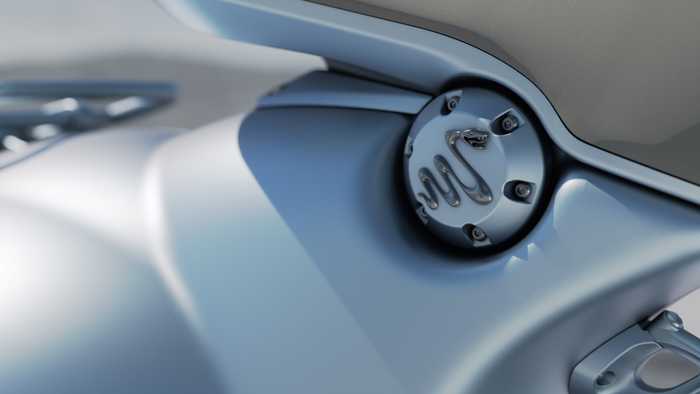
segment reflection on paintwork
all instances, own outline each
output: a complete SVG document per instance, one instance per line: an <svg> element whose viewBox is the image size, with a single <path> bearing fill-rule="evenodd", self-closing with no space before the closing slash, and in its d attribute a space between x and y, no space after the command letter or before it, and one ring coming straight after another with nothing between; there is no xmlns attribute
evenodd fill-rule
<svg viewBox="0 0 700 394"><path fill-rule="evenodd" d="M0 248L4 251L0 269L0 385L3 393L39 394L52 393L100 393L104 394L227 393L207 352L162 285L160 277L141 255L134 254L67 217L56 215L38 206L0 198Z"/></svg>
<svg viewBox="0 0 700 394"><path fill-rule="evenodd" d="M700 12L700 2L686 1L617 1L597 0L579 1L533 0L495 3L489 0L442 0L427 2L420 0L313 0L317 2L385 18L443 33L476 46L507 62L532 79L551 101L569 129L579 138L623 156L700 185L700 155L687 155L688 150L700 146L695 136L700 120L700 29L696 19Z"/></svg>

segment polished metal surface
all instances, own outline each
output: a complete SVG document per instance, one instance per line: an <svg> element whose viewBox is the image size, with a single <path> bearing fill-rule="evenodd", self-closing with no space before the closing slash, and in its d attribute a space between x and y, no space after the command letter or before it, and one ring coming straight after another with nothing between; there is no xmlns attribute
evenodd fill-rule
<svg viewBox="0 0 700 394"><path fill-rule="evenodd" d="M439 95L454 78L485 80L501 85L523 99L540 119L545 130L555 144L575 159L594 167L694 203L700 203L700 188L696 185L646 166L605 151L576 138L566 127L550 102L536 85L515 69L481 50L445 35L399 23L299 0L281 2L274 0L158 0L169 12L194 28L233 39L314 54L342 63L351 65L354 70L364 70L377 77L381 76L398 84Z"/></svg>
<svg viewBox="0 0 700 394"><path fill-rule="evenodd" d="M684 329L680 317L673 312L664 311L654 319L643 324L636 324L616 335L583 359L574 369L570 379L569 394L652 394L656 393L679 394L697 394L700 389L700 340Z"/></svg>
<svg viewBox="0 0 700 394"><path fill-rule="evenodd" d="M165 130L114 130L78 136L0 173L0 206L6 220L0 222L0 244L7 258L1 268L13 285L1 286L5 351L0 354L0 386L15 393L77 392L124 393L256 393L279 392L504 394L517 386L519 394L564 393L572 367L611 336L697 287L700 276L697 209L593 171L571 169L558 181L552 201L538 225L508 252L478 260L446 251L425 232L406 205L401 185L401 157L410 119L402 115L352 109L266 109L186 134Z"/></svg>
<svg viewBox="0 0 700 394"><path fill-rule="evenodd" d="M448 92L435 98L417 116L405 142L404 153L404 173L408 197L420 220L438 237L456 246L469 249L494 250L507 244L533 220L539 204L545 199L545 156L535 123L529 119L523 109L503 95L490 90L474 86Z"/></svg>
<svg viewBox="0 0 700 394"><path fill-rule="evenodd" d="M449 253L423 231L409 208L401 205L400 168L389 165L392 157L400 164L407 125L394 115L347 110L298 109L257 111L245 120L239 133L239 147L248 169L267 198L338 299L376 351L363 357L355 350L352 358L381 356L387 373L400 384L399 392L500 394L516 392L520 394L564 393L573 366L601 343L681 294L681 287L696 287L699 254L681 252L682 244L697 251L697 225L696 210L594 172L573 170L559 179L554 196L544 216L531 233L509 251L489 258L474 258L465 253ZM298 265L286 259L269 272L288 272ZM311 380L299 391L320 391ZM249 347L239 325L236 335L241 343ZM367 124L394 125L379 132ZM297 363L297 374L302 375L308 366ZM264 277L265 289L277 288ZM248 260L254 273L260 264ZM200 289L207 289L207 281L201 280ZM227 281L223 277L217 281L223 288ZM344 163L320 167L317 163ZM674 248L662 247L673 239ZM364 384L377 377L357 380ZM327 125L334 124L334 132L329 132ZM304 314L305 321L318 321ZM335 341L344 341L333 332Z"/></svg>
<svg viewBox="0 0 700 394"><path fill-rule="evenodd" d="M79 135L0 172L0 210L4 219L0 224L1 246L4 256L0 268L3 284L0 288L0 322L3 334L0 340L0 386L3 392L28 394L77 393L129 394L136 393L226 393L213 361L167 285L169 275L159 256L161 232L153 181L147 170L154 151L165 143L182 135L180 131L164 129L132 129Z"/></svg>
<svg viewBox="0 0 700 394"><path fill-rule="evenodd" d="M480 258L447 249L423 230L404 199L400 166L412 117L383 111L341 108L289 108L286 104L245 114L189 133L166 129L116 129L79 136L0 172L0 248L3 252L0 326L4 327L0 357L0 387L11 393L200 394L290 392L355 393L520 394L565 393L571 370L600 344L700 285L700 213L696 207L573 162L560 169L552 197L537 225L508 251ZM598 167L693 201L688 189L661 176L579 147L578 160L602 158ZM435 72L433 83L463 66L459 58L435 58L434 68L420 69L410 60L385 51L418 74ZM539 115L549 112L527 86L514 83ZM476 148L488 149L489 143L471 128L459 130ZM546 131L568 151L567 137L551 130L553 119L544 115ZM674 318L663 320L657 333L683 326ZM693 346L692 338L672 336L675 347ZM615 382L615 377L599 373L595 382ZM514 126L511 119L500 124L505 131ZM329 35L318 38L336 44Z"/></svg>
<svg viewBox="0 0 700 394"><path fill-rule="evenodd" d="M700 146L700 28L696 20L700 12L700 3L692 1L558 1L546 0L495 2L487 0L442 0L427 2L420 0L312 0L320 3L419 27L453 37L475 46L505 61L527 76L544 92L568 127L577 137L602 148L694 183L700 183L700 157L695 153Z"/></svg>
<svg viewBox="0 0 700 394"><path fill-rule="evenodd" d="M654 354L640 366L637 375L641 383L645 386L655 391L658 390L663 391L673 389L686 383L692 379L700 375L700 365L695 361L677 351L664 349ZM686 393L691 391L686 389Z"/></svg>

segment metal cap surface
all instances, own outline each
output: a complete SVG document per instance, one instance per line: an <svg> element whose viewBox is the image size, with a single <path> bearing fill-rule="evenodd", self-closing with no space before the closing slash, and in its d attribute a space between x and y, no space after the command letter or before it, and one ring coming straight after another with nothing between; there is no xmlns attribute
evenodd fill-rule
<svg viewBox="0 0 700 394"><path fill-rule="evenodd" d="M417 117L407 139L404 152L404 170L409 196L421 220L435 235L456 246L471 249L496 247L512 239L529 221L542 197L545 178L545 163L543 149L534 124L528 119L524 110L502 94L482 88L467 88L451 91L439 96L426 106Z"/></svg>

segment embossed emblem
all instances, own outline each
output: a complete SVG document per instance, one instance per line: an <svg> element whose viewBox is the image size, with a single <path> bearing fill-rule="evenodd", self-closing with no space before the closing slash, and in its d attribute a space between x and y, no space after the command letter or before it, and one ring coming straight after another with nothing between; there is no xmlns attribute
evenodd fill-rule
<svg viewBox="0 0 700 394"><path fill-rule="evenodd" d="M538 212L545 189L545 154L534 122L525 115L526 111L501 93L480 87L471 86L446 92L432 100L416 117L403 146L403 172L410 201L421 223L438 238L450 244L470 250L479 249L485 252L498 250L519 235Z"/></svg>
<svg viewBox="0 0 700 394"><path fill-rule="evenodd" d="M443 187L437 180L431 169L424 167L419 170L418 177L425 191L418 193L418 197L422 199L429 208L434 210L439 207L439 194L451 207L458 207L461 203L459 189L470 199L479 205L487 205L493 201L493 195L488 185L483 178L469 163L456 146L461 140L475 149L485 149L489 138L489 133L473 129L449 131L445 135L445 141L451 153L470 174L476 182L473 186L469 186L459 178L446 158L440 154L434 155L433 162L435 168L447 187Z"/></svg>

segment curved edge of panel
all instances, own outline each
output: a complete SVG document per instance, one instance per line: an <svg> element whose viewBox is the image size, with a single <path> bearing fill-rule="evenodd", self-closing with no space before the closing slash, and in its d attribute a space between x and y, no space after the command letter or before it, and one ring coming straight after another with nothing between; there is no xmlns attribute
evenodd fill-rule
<svg viewBox="0 0 700 394"><path fill-rule="evenodd" d="M473 46L443 35L402 24L299 0L281 2L273 0L158 0L170 13L194 28L225 37L257 44L309 53L389 76L415 89L433 94L440 92L451 81L460 78L480 78L498 83L511 90L525 100L539 117L552 140L564 151L583 163L696 204L700 204L700 189L696 185L595 147L577 138L568 130L552 105L535 84L509 65Z"/></svg>

